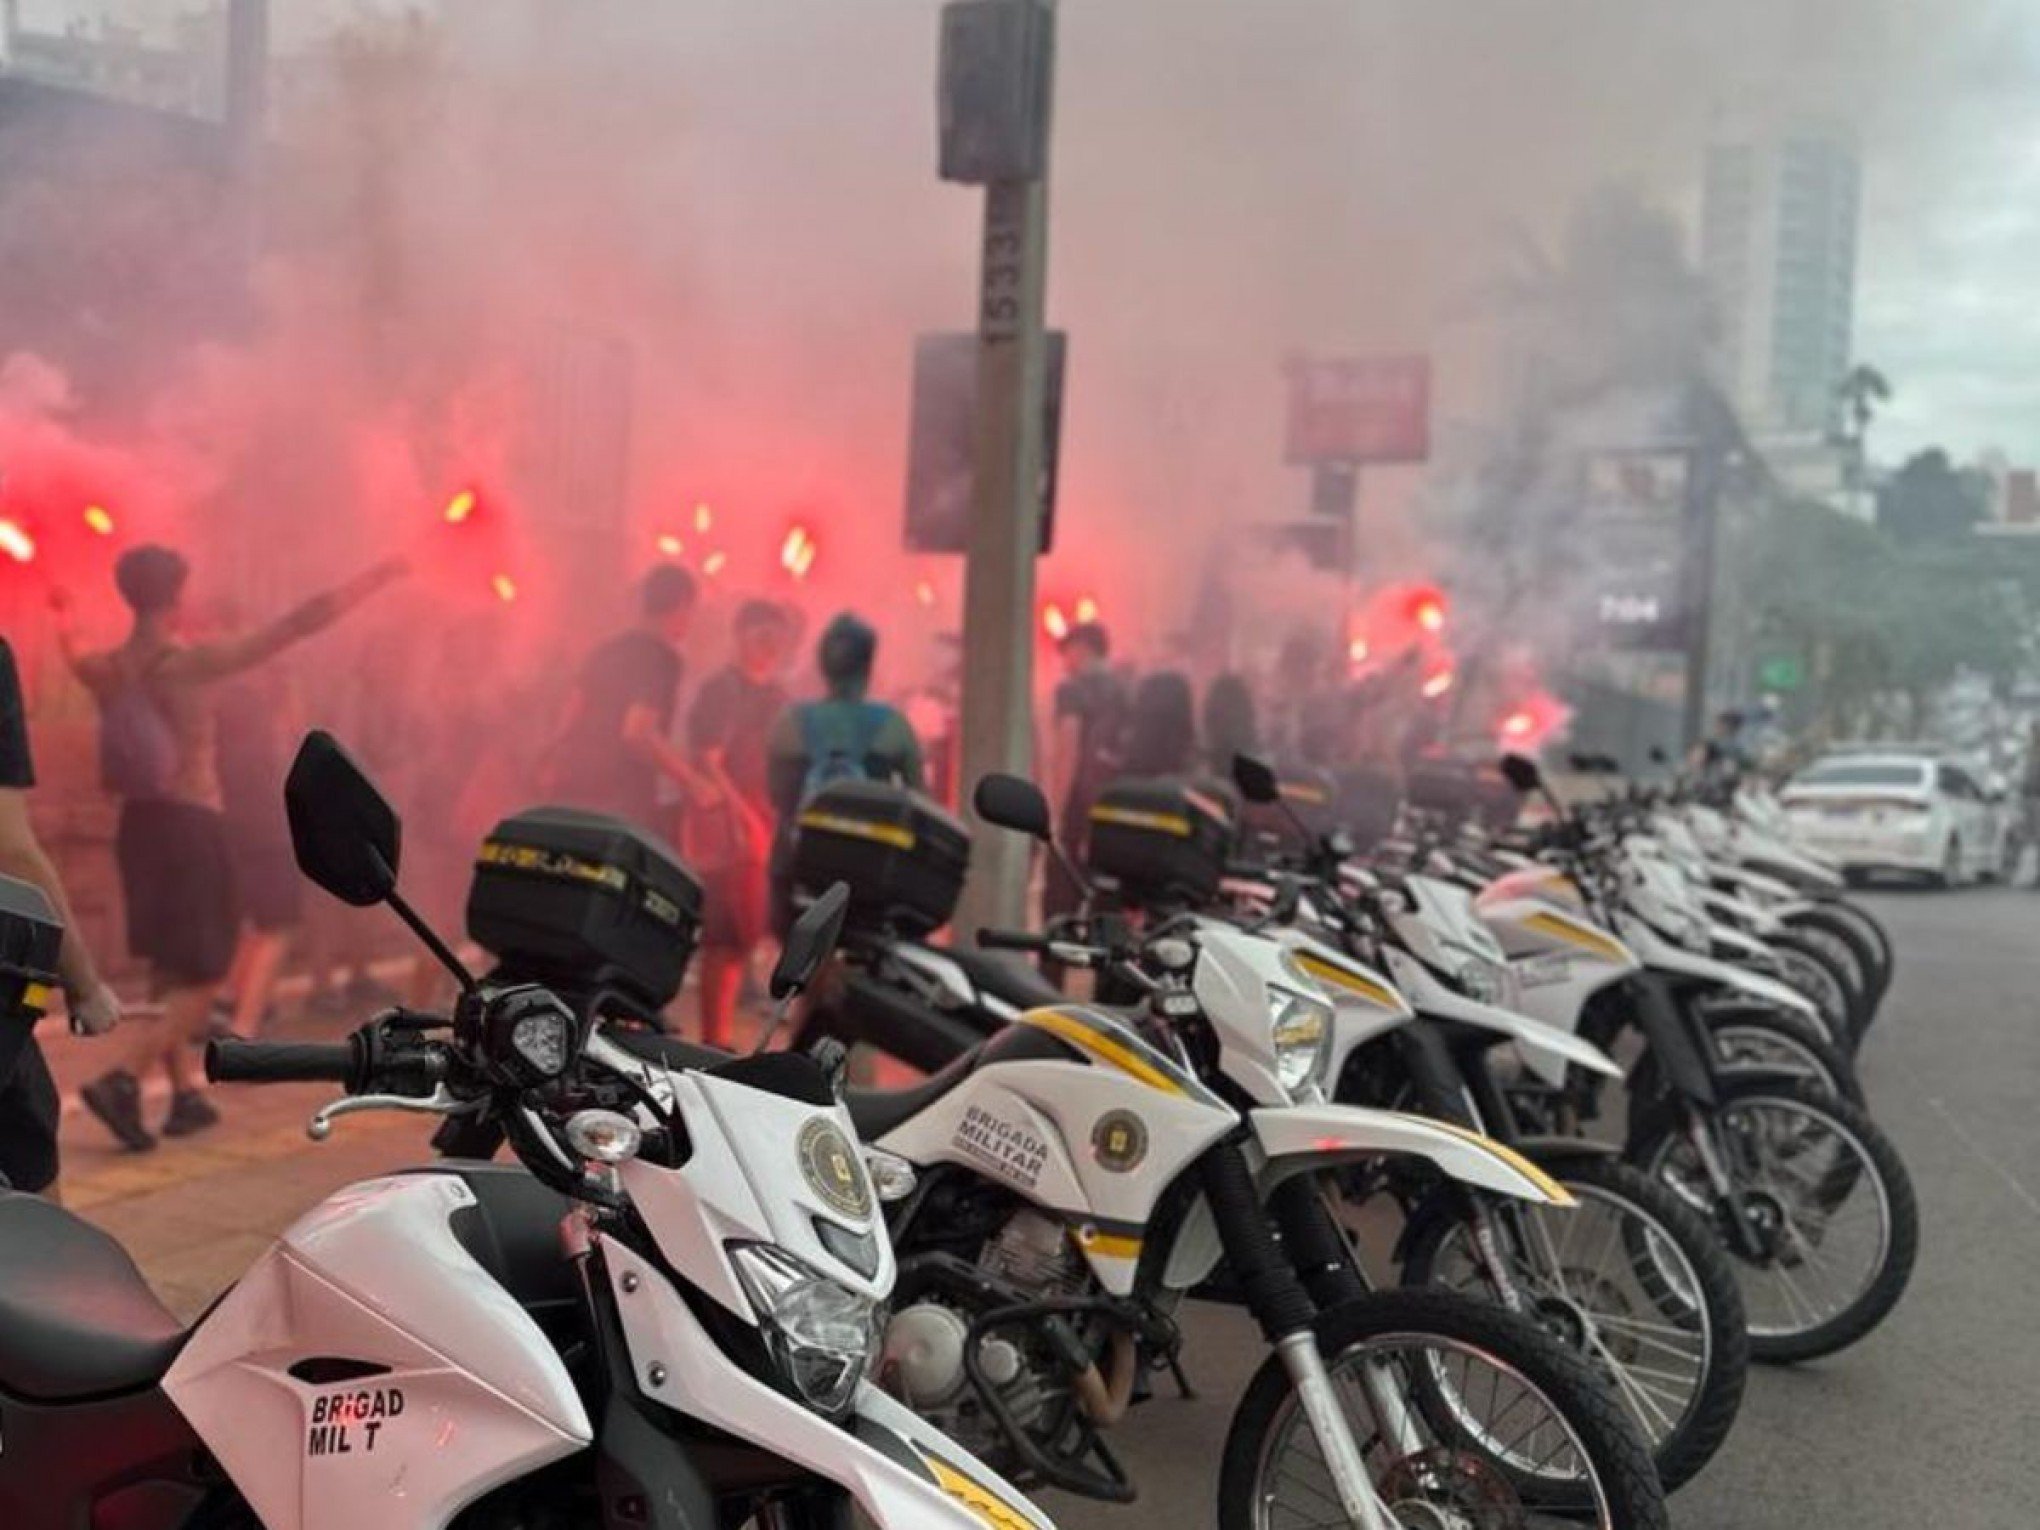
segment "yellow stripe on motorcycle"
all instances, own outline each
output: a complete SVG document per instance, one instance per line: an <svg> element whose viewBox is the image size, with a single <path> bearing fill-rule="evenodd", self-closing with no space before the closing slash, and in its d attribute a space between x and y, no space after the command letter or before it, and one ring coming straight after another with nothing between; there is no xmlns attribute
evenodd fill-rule
<svg viewBox="0 0 2040 1530"><path fill-rule="evenodd" d="M1311 978L1347 994L1359 997L1383 1009L1399 1012L1409 1007L1401 997L1378 982L1308 951L1295 951L1290 954L1298 968Z"/></svg>
<svg viewBox="0 0 2040 1530"><path fill-rule="evenodd" d="M1575 1199L1567 1189L1540 1167L1512 1147L1472 1130L1444 1120L1426 1118L1427 1124L1454 1135L1501 1160L1526 1179L1553 1204L1563 1208L1576 1205Z"/></svg>
<svg viewBox="0 0 2040 1530"><path fill-rule="evenodd" d="M1538 912L1526 916L1522 922L1525 927L1586 951L1611 962L1628 965L1632 960L1628 952L1614 940L1591 928L1557 914Z"/></svg>
<svg viewBox="0 0 2040 1530"><path fill-rule="evenodd" d="M916 1447L917 1452L943 1492L973 1514L991 1530L1036 1530L1036 1521L1009 1503L1003 1496L975 1477L937 1456Z"/></svg>
<svg viewBox="0 0 2040 1530"><path fill-rule="evenodd" d="M872 822L816 809L801 812L797 820L799 827L873 842L904 850L912 850L917 842L914 832L905 826Z"/></svg>
<svg viewBox="0 0 2040 1530"><path fill-rule="evenodd" d="M1043 1009L1024 1013L1018 1022L1046 1030L1102 1062L1164 1093L1180 1096L1190 1093L1183 1085L1137 1054L1075 1015L1060 1010Z"/></svg>

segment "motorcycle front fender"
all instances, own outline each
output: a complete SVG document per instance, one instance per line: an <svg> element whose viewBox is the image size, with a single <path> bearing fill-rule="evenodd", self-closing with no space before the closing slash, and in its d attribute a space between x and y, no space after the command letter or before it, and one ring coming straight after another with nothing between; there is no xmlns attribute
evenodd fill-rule
<svg viewBox="0 0 2040 1530"><path fill-rule="evenodd" d="M1424 1016L1448 1020L1505 1035L1515 1043L1525 1063L1541 1081L1554 1087L1562 1085L1568 1064L1611 1079L1622 1077L1622 1069L1600 1048L1574 1034L1511 1010L1478 1001L1438 985L1424 1000L1420 1011Z"/></svg>
<svg viewBox="0 0 2040 1530"><path fill-rule="evenodd" d="M873 1525L888 1530L1053 1530L1053 1523L996 1473L868 1382L861 1385L848 1418L840 1423L827 1419L752 1375L723 1353L664 1274L613 1238L603 1243L602 1260L638 1386L646 1398L756 1445L846 1490Z"/></svg>
<svg viewBox="0 0 2040 1530"><path fill-rule="evenodd" d="M1570 1205L1573 1199L1557 1182L1513 1148L1462 1127L1405 1114L1352 1105L1317 1104L1256 1109L1247 1116L1265 1165L1259 1177L1263 1199L1280 1183L1299 1175L1390 1155L1425 1159L1452 1180L1539 1204Z"/></svg>
<svg viewBox="0 0 2040 1530"><path fill-rule="evenodd" d="M1774 978L1676 946L1667 941L1656 940L1646 956L1651 968L1681 987L1699 986L1727 991L1730 996L1755 1000L1774 1007L1786 1009L1814 1021L1820 1020L1819 1006L1790 986Z"/></svg>

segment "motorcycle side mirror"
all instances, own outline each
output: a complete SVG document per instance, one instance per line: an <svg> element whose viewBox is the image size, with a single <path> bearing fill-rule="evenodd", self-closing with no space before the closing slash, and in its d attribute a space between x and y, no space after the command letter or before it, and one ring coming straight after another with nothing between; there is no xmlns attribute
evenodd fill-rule
<svg viewBox="0 0 2040 1530"><path fill-rule="evenodd" d="M1511 753L1501 758L1500 769L1505 779L1511 787L1520 793L1528 793L1539 790L1543 784L1541 772L1536 763L1524 755Z"/></svg>
<svg viewBox="0 0 2040 1530"><path fill-rule="evenodd" d="M769 982L769 993L776 1002L790 999L805 989L836 947L841 935L850 894L847 883L836 882L806 908L789 930Z"/></svg>
<svg viewBox="0 0 2040 1530"><path fill-rule="evenodd" d="M306 736L297 753L285 784L285 799L296 864L308 879L342 902L359 908L387 901L395 891L402 829L395 811L363 769L330 734L317 729Z"/></svg>
<svg viewBox="0 0 2040 1530"><path fill-rule="evenodd" d="M1231 767L1233 782L1247 802L1259 805L1274 804L1280 800L1280 785L1275 771L1263 760L1244 754L1234 754Z"/></svg>
<svg viewBox="0 0 2040 1530"><path fill-rule="evenodd" d="M979 818L988 824L1022 833L1044 842L1052 838L1049 807L1045 796L1036 784L1021 777L1002 773L991 773L980 779L973 794L973 805Z"/></svg>
<svg viewBox="0 0 2040 1530"><path fill-rule="evenodd" d="M307 878L340 901L358 908L386 902L458 982L464 993L473 993L478 985L459 958L402 897L396 887L402 831L398 814L365 771L330 733L315 729L302 742L285 783L285 802L296 864Z"/></svg>

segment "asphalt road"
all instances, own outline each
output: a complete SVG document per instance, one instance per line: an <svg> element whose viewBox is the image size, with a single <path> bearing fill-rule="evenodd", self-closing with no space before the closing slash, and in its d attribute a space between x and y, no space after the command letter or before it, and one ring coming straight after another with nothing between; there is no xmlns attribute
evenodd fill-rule
<svg viewBox="0 0 2040 1530"><path fill-rule="evenodd" d="M1673 1522L1681 1530L1996 1530L2040 1524L2040 1453L2032 1422L2040 1406L2040 891L1980 890L1871 896L1898 941L1899 974L1860 1063L1875 1116L1906 1157L1922 1208L1922 1247L1910 1290L1893 1317L1855 1348L1815 1365L1755 1372L1733 1436L1720 1456L1673 1501ZM1214 1510L1216 1474L1231 1410L1264 1351L1252 1326L1228 1312L1195 1316L1185 1354L1198 1397L1186 1403L1167 1393L1129 1419L1115 1440L1143 1495L1123 1509L1043 1495L1062 1530L1209 1525Z"/></svg>

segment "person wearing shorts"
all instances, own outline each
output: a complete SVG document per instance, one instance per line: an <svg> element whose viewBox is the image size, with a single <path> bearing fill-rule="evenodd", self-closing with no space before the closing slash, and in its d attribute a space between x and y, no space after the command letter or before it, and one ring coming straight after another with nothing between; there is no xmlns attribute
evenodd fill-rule
<svg viewBox="0 0 2040 1530"><path fill-rule="evenodd" d="M160 1057L169 1072L173 1098L162 1132L175 1137L203 1130L219 1120L200 1090L184 1047L204 1039L213 998L233 961L242 919L233 856L222 805L214 688L329 626L406 571L400 559L387 562L253 630L186 643L181 633L189 566L178 552L152 544L127 550L116 563L115 584L134 617L128 640L112 650L81 655L67 625L59 629L66 656L101 708L102 766L122 802L116 844L131 953L148 965L153 996L162 1004L163 1026L134 1026L119 1062L80 1091L87 1108L130 1150L147 1150L157 1141L141 1120L138 1071Z"/></svg>
<svg viewBox="0 0 2040 1530"><path fill-rule="evenodd" d="M0 636L0 874L37 885L48 898L66 928L59 962L72 1024L80 1033L99 1034L111 1029L119 1019L119 1004L102 980L72 914L59 876L32 830L25 797L35 781L23 696L11 646ZM50 1192L58 1176L59 1096L42 1052L33 1034L0 1037L0 1187L33 1193Z"/></svg>
<svg viewBox="0 0 2040 1530"><path fill-rule="evenodd" d="M735 652L731 662L704 683L687 714L688 742L698 769L715 787L714 797L690 800L682 816L681 846L684 859L704 881L705 902L701 949L701 1030L704 1043L725 1048L734 1044L734 1015L747 961L765 934L768 866L773 818L767 767L769 739L790 698L780 677L791 648L792 628L784 608L768 600L747 600L735 617Z"/></svg>

